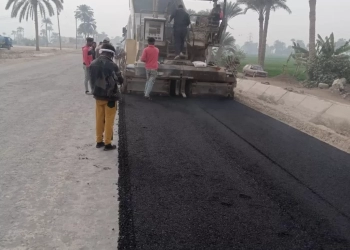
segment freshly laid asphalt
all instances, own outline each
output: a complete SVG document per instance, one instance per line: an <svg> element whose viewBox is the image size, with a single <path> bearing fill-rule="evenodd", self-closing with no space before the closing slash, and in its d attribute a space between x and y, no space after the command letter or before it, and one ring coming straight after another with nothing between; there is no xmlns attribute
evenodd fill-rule
<svg viewBox="0 0 350 250"><path fill-rule="evenodd" d="M157 98L150 103L139 96L125 96L124 102L120 105L119 142L119 168L120 228L119 249L319 249L350 249L350 155L336 149L301 132L234 101L211 99L193 99Z"/></svg>

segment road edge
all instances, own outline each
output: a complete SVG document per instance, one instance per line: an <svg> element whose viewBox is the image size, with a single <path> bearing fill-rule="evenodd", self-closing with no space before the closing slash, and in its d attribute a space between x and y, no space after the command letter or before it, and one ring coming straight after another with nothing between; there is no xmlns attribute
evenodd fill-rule
<svg viewBox="0 0 350 250"><path fill-rule="evenodd" d="M134 231L132 198L131 191L130 170L129 166L128 153L127 136L125 114L125 100L122 96L121 99L118 103L119 108L118 111L119 116L118 131L119 138L118 145L118 168L119 176L118 180L119 206L119 231L118 248L119 250L134 249L136 248L135 236Z"/></svg>

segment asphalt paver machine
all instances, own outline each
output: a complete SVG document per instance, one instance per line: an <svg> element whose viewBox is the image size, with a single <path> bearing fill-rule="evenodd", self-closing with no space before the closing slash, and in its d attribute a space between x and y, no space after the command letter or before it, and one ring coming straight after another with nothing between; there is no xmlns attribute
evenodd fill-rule
<svg viewBox="0 0 350 250"><path fill-rule="evenodd" d="M145 87L146 79L146 71L144 65L140 60L143 50L147 45L147 39L153 36L156 40L156 46L160 51L158 76L151 92L162 95L179 96L185 97L208 95L217 95L229 98L233 98L236 85L236 78L233 72L227 68L219 67L214 64L207 63L209 48L220 46L221 36L226 32L227 22L225 14L226 4L226 0L223 3L223 17L221 22L212 22L212 15L191 15L192 23L188 29L188 33L185 46L184 56L180 59L175 60L173 31L172 24L167 22L172 12L176 9L179 4L183 4L183 0L130 0L131 13L127 27L127 35L125 45L125 58L122 58L120 66L123 72L125 78L125 82L121 90L125 93L130 93L143 92ZM204 62L200 67L193 62ZM146 8L150 6L154 6L150 11ZM218 2L214 0L214 9Z"/></svg>

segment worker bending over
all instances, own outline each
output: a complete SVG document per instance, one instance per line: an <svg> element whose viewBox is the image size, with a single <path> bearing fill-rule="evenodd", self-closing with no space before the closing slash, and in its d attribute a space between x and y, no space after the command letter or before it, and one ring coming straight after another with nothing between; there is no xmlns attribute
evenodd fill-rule
<svg viewBox="0 0 350 250"><path fill-rule="evenodd" d="M120 86L123 82L123 79L117 65L112 61L115 54L115 48L110 44L103 44L100 50L100 56L92 62L90 67L91 79L91 83L94 97L96 100L96 148L102 148L103 146L105 151L116 149L116 146L112 144L114 122L117 109L117 103L119 96L118 83Z"/></svg>
<svg viewBox="0 0 350 250"><path fill-rule="evenodd" d="M169 23L173 20L174 20L173 30L175 43L175 49L176 55L175 59L178 59L184 55L182 52L184 51L184 47L185 41L187 34L187 28L191 23L189 14L184 10L183 5L179 5L177 10L174 11L170 17Z"/></svg>

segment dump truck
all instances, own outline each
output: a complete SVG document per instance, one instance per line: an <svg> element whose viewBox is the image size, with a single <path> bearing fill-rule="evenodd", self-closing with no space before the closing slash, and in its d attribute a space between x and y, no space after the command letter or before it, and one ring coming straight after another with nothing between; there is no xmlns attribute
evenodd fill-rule
<svg viewBox="0 0 350 250"><path fill-rule="evenodd" d="M119 59L119 64L124 76L125 80L122 90L125 93L131 93L144 92L146 80L146 71L144 65L140 60L143 50L147 45L147 39L153 36L156 40L155 46L160 50L159 59L159 63L158 76L151 92L162 95L189 97L207 95L217 95L232 98L234 97L234 89L237 83L235 74L230 68L217 66L208 62L208 55L211 48L220 46L221 36L226 32L227 20L225 15L226 5L226 0L223 3L223 17L221 22L212 22L212 15L191 15L191 20L194 20L188 29L188 33L185 46L184 57L180 59L175 60L173 27L168 21L169 17L174 10L181 4L185 6L182 0L130 0L130 15L128 25L122 30L126 37L125 42L124 57ZM202 67L197 66L198 62L202 62ZM214 9L218 3L214 0ZM151 10L149 6L153 7Z"/></svg>

